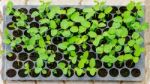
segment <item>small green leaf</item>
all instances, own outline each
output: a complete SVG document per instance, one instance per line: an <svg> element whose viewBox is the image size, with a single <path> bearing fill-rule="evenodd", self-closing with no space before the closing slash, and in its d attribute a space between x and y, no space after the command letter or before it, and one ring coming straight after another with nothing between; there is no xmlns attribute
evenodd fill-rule
<svg viewBox="0 0 150 84"><path fill-rule="evenodd" d="M66 64L62 62L59 62L58 65L59 68L63 70L65 68Z"/></svg>
<svg viewBox="0 0 150 84"><path fill-rule="evenodd" d="M93 42L93 45L98 46L100 42L101 38L102 39L104 38L100 35L98 35Z"/></svg>
<svg viewBox="0 0 150 84"><path fill-rule="evenodd" d="M91 31L87 34L92 38L95 38L97 35L95 32Z"/></svg>
<svg viewBox="0 0 150 84"><path fill-rule="evenodd" d="M63 36L65 37L69 37L71 34L72 33L68 30L64 30L62 33Z"/></svg>
<svg viewBox="0 0 150 84"><path fill-rule="evenodd" d="M67 51L71 51L75 50L75 46L74 45L70 45L67 49Z"/></svg>
<svg viewBox="0 0 150 84"><path fill-rule="evenodd" d="M40 68L43 66L43 60L40 58L38 58L36 62L37 63L37 67Z"/></svg>
<svg viewBox="0 0 150 84"><path fill-rule="evenodd" d="M134 63L138 63L139 61L139 57L133 57L133 61Z"/></svg>
<svg viewBox="0 0 150 84"><path fill-rule="evenodd" d="M69 44L68 42L64 42L59 44L58 43L58 48L65 50L66 50Z"/></svg>
<svg viewBox="0 0 150 84"><path fill-rule="evenodd" d="M120 38L119 37L118 42L120 45L124 45L125 43L125 38Z"/></svg>
<svg viewBox="0 0 150 84"><path fill-rule="evenodd" d="M134 32L132 35L132 38L135 39L139 38L140 34L138 32Z"/></svg>
<svg viewBox="0 0 150 84"><path fill-rule="evenodd" d="M143 10L139 10L138 12L137 10L137 13L139 17L143 17L144 15L144 11Z"/></svg>
<svg viewBox="0 0 150 84"><path fill-rule="evenodd" d="M133 9L135 5L135 4L132 0L127 6L127 10L132 11L130 10L134 10Z"/></svg>
<svg viewBox="0 0 150 84"><path fill-rule="evenodd" d="M104 13L100 13L98 17L99 19L103 19L105 16L105 14Z"/></svg>
<svg viewBox="0 0 150 84"><path fill-rule="evenodd" d="M125 46L124 51L126 53L130 53L131 51L131 50L129 46Z"/></svg>
<svg viewBox="0 0 150 84"><path fill-rule="evenodd" d="M118 45L119 46L115 46L115 51L117 52L121 50L122 48L122 46Z"/></svg>
<svg viewBox="0 0 150 84"><path fill-rule="evenodd" d="M74 33L77 32L78 32L78 27L76 26L72 26L70 29L70 31Z"/></svg>
<svg viewBox="0 0 150 84"><path fill-rule="evenodd" d="M81 33L85 32L87 28L83 26L79 26L79 33Z"/></svg>
<svg viewBox="0 0 150 84"><path fill-rule="evenodd" d="M42 70L42 68L36 67L34 70L36 74L39 74Z"/></svg>
<svg viewBox="0 0 150 84"><path fill-rule="evenodd" d="M42 19L39 20L40 24L49 24L50 20L46 18Z"/></svg>
<svg viewBox="0 0 150 84"><path fill-rule="evenodd" d="M52 29L51 31L51 35L54 36L56 36L58 32L58 30L56 29Z"/></svg>
<svg viewBox="0 0 150 84"><path fill-rule="evenodd" d="M76 10L75 8L70 8L67 10L67 14L68 16L74 13Z"/></svg>
<svg viewBox="0 0 150 84"><path fill-rule="evenodd" d="M55 61L55 59L54 59L56 56L57 55L53 54L49 56L47 60L49 64L50 63L51 63Z"/></svg>
<svg viewBox="0 0 150 84"><path fill-rule="evenodd" d="M104 11L106 15L107 14L108 14L112 11L112 7L110 6L108 7L106 7Z"/></svg>
<svg viewBox="0 0 150 84"><path fill-rule="evenodd" d="M31 17L37 17L39 14L39 12L35 11L31 14Z"/></svg>
<svg viewBox="0 0 150 84"><path fill-rule="evenodd" d="M95 67L96 63L94 58L91 58L89 64L90 67L93 68Z"/></svg>
<svg viewBox="0 0 150 84"><path fill-rule="evenodd" d="M89 21L83 21L82 20L81 25L87 28L89 28L91 25Z"/></svg>
<svg viewBox="0 0 150 84"><path fill-rule="evenodd" d="M85 8L84 7L83 12L90 13L88 12L93 12L95 11L91 8Z"/></svg>
<svg viewBox="0 0 150 84"><path fill-rule="evenodd" d="M99 22L99 27L105 27L107 25L105 23L101 22L100 24Z"/></svg>
<svg viewBox="0 0 150 84"><path fill-rule="evenodd" d="M50 28L55 29L57 26L56 22L54 20L50 20Z"/></svg>

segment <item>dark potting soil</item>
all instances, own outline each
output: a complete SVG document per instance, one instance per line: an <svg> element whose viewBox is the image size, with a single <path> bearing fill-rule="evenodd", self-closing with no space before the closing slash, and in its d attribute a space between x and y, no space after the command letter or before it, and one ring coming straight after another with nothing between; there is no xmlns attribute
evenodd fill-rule
<svg viewBox="0 0 150 84"><path fill-rule="evenodd" d="M140 70L136 68L132 69L131 73L133 77L139 77L141 74Z"/></svg>
<svg viewBox="0 0 150 84"><path fill-rule="evenodd" d="M102 62L100 60L96 60L96 66L94 67L98 68L102 67Z"/></svg>
<svg viewBox="0 0 150 84"><path fill-rule="evenodd" d="M15 24L13 22L9 22L7 25L7 27L9 30L13 30L16 29L12 26L11 25Z"/></svg>
<svg viewBox="0 0 150 84"><path fill-rule="evenodd" d="M57 44L62 43L62 38L60 37L54 37L52 40L54 44Z"/></svg>
<svg viewBox="0 0 150 84"><path fill-rule="evenodd" d="M27 31L26 29L24 32L24 34L26 37L31 38L31 36Z"/></svg>
<svg viewBox="0 0 150 84"><path fill-rule="evenodd" d="M31 14L36 11L38 12L38 9L36 8L31 8L29 11L30 15Z"/></svg>
<svg viewBox="0 0 150 84"><path fill-rule="evenodd" d="M16 70L12 69L8 69L10 70L7 70L6 75L9 77L15 77L16 75Z"/></svg>
<svg viewBox="0 0 150 84"><path fill-rule="evenodd" d="M15 69L20 69L22 66L24 64L20 61L14 61L12 65Z"/></svg>
<svg viewBox="0 0 150 84"><path fill-rule="evenodd" d="M27 14L28 12L29 11L25 8L21 8L17 10L19 11L19 12Z"/></svg>
<svg viewBox="0 0 150 84"><path fill-rule="evenodd" d="M110 14L106 14L105 18L108 22L109 21L114 17Z"/></svg>
<svg viewBox="0 0 150 84"><path fill-rule="evenodd" d="M31 27L39 28L39 23L35 22L31 22L30 24L30 28Z"/></svg>
<svg viewBox="0 0 150 84"><path fill-rule="evenodd" d="M34 67L34 63L31 61L29 60L24 63L24 64L28 63L29 64L29 68L32 69Z"/></svg>
<svg viewBox="0 0 150 84"><path fill-rule="evenodd" d="M20 69L18 72L19 77L27 77L28 75L29 74L25 74L26 69L25 71L25 69Z"/></svg>
<svg viewBox="0 0 150 84"><path fill-rule="evenodd" d="M27 22L30 22L34 19L30 16L32 15L27 15Z"/></svg>
<svg viewBox="0 0 150 84"><path fill-rule="evenodd" d="M78 60L75 64L71 62L68 64L71 65L71 68L74 68L78 66L79 61Z"/></svg>
<svg viewBox="0 0 150 84"><path fill-rule="evenodd" d="M63 14L62 14L57 17L61 19L59 20L67 19L68 18L67 15Z"/></svg>
<svg viewBox="0 0 150 84"><path fill-rule="evenodd" d="M77 59L80 60L80 59L83 54L83 52L77 52Z"/></svg>
<svg viewBox="0 0 150 84"><path fill-rule="evenodd" d="M102 30L100 29L96 29L96 33L97 35L101 35L102 34Z"/></svg>
<svg viewBox="0 0 150 84"><path fill-rule="evenodd" d="M54 53L56 54L55 59L57 61L62 59L62 54L58 52Z"/></svg>
<svg viewBox="0 0 150 84"><path fill-rule="evenodd" d="M48 69L43 69L46 70L46 74L45 74L41 72L41 75L44 77L49 77L51 75L51 71Z"/></svg>
<svg viewBox="0 0 150 84"><path fill-rule="evenodd" d="M132 11L134 13L136 13L138 10L135 6Z"/></svg>
<svg viewBox="0 0 150 84"><path fill-rule="evenodd" d="M16 58L16 54L15 53L11 53L12 55L10 58L8 55L6 56L7 60L12 61L14 61Z"/></svg>
<svg viewBox="0 0 150 84"><path fill-rule="evenodd" d="M118 69L114 68L112 68L111 70L110 68L109 74L113 77L115 77L119 75L119 73Z"/></svg>
<svg viewBox="0 0 150 84"><path fill-rule="evenodd" d="M47 67L50 69L55 69L57 67L57 63L55 62L50 62L52 63L47 63Z"/></svg>
<svg viewBox="0 0 150 84"><path fill-rule="evenodd" d="M75 51L78 52L80 48L79 45L75 44L73 44L75 47Z"/></svg>
<svg viewBox="0 0 150 84"><path fill-rule="evenodd" d="M103 54L98 54L98 58L101 59L106 55L108 54L105 53L101 53Z"/></svg>
<svg viewBox="0 0 150 84"><path fill-rule="evenodd" d="M20 20L20 17L14 16L12 16L12 20L13 22L17 22L18 20L19 18Z"/></svg>
<svg viewBox="0 0 150 84"><path fill-rule="evenodd" d="M123 6L119 8L120 12L122 13L126 11L128 9L124 6Z"/></svg>
<svg viewBox="0 0 150 84"><path fill-rule="evenodd" d="M106 69L102 68L98 70L98 75L101 77L106 77L108 73Z"/></svg>
<svg viewBox="0 0 150 84"><path fill-rule="evenodd" d="M37 60L39 56L38 53L34 52L32 52L29 57L32 61L36 61Z"/></svg>
<svg viewBox="0 0 150 84"><path fill-rule="evenodd" d="M94 20L100 20L98 18L99 14L93 14L95 15L91 18Z"/></svg>
<svg viewBox="0 0 150 84"><path fill-rule="evenodd" d="M122 68L124 65L125 64L118 61L115 62L115 67L120 68Z"/></svg>
<svg viewBox="0 0 150 84"><path fill-rule="evenodd" d="M41 18L42 17L39 16L35 17L35 20L38 22Z"/></svg>
<svg viewBox="0 0 150 84"><path fill-rule="evenodd" d="M49 50L57 51L57 49L56 45L51 44L51 46L50 44L47 48L47 50Z"/></svg>
<svg viewBox="0 0 150 84"><path fill-rule="evenodd" d="M69 58L69 54L64 54L64 59L67 60L71 60Z"/></svg>
<svg viewBox="0 0 150 84"><path fill-rule="evenodd" d="M111 27L112 27L113 23L113 20L111 20L110 22L109 20L108 26Z"/></svg>
<svg viewBox="0 0 150 84"><path fill-rule="evenodd" d="M53 70L53 74L55 77L59 77L63 75L63 74L62 70L57 68L57 70L56 68L54 72Z"/></svg>
<svg viewBox="0 0 150 84"><path fill-rule="evenodd" d="M132 60L128 60L127 62L126 60L126 65L128 68L132 68L136 65L135 64Z"/></svg>
<svg viewBox="0 0 150 84"><path fill-rule="evenodd" d="M17 37L21 37L23 34L23 32L22 31L18 29L19 30L14 30L13 32L13 36Z"/></svg>
<svg viewBox="0 0 150 84"><path fill-rule="evenodd" d="M107 63L103 63L104 67L107 68L112 68L113 64L110 65L112 66L108 66L108 64Z"/></svg>
<svg viewBox="0 0 150 84"><path fill-rule="evenodd" d="M89 54L88 59L91 60L89 59L94 58L95 60L96 56L96 53L92 52L89 52Z"/></svg>
<svg viewBox="0 0 150 84"><path fill-rule="evenodd" d="M92 46L92 50L95 52L96 52L96 48L93 44Z"/></svg>
<svg viewBox="0 0 150 84"><path fill-rule="evenodd" d="M14 52L18 53L22 51L22 46L20 45L15 45L17 46L13 48L13 52Z"/></svg>
<svg viewBox="0 0 150 84"><path fill-rule="evenodd" d="M38 77L39 75L40 74L36 74L34 69L32 69L30 73L30 76L33 77Z"/></svg>
<svg viewBox="0 0 150 84"><path fill-rule="evenodd" d="M130 72L127 68L123 68L123 70L122 68L120 72L121 76L126 77L128 77L130 74Z"/></svg>
<svg viewBox="0 0 150 84"><path fill-rule="evenodd" d="M111 13L116 13L118 10L118 8L114 6L112 6L112 10Z"/></svg>
<svg viewBox="0 0 150 84"><path fill-rule="evenodd" d="M82 23L76 22L75 21L74 25L79 27L81 24Z"/></svg>
<svg viewBox="0 0 150 84"><path fill-rule="evenodd" d="M18 56L19 60L24 61L28 59L28 54L24 52L22 52L18 54Z"/></svg>

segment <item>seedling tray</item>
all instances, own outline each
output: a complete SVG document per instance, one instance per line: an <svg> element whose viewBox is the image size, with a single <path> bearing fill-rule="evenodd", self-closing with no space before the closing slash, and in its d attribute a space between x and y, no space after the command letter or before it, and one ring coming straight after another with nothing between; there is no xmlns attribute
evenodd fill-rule
<svg viewBox="0 0 150 84"><path fill-rule="evenodd" d="M35 63L34 59L32 59L31 55L34 51L29 52L25 51L27 50L21 49L21 51L17 53L14 53L14 58L12 59L7 58L7 56L8 55L4 54L3 59L3 71L2 76L3 80L103 80L110 81L108 80L115 81L141 81L144 77L144 54L141 54L141 56L139 62L136 64L132 63L132 65L130 65L130 61L127 61L120 67L119 68L117 63L114 63L112 67L110 68L104 63L97 61L98 65L97 63L98 70L95 76L93 77L88 76L88 74L86 73L81 77L76 76L76 75L73 71L73 75L70 77L69 78L64 75L62 75L59 77L54 76L52 72L49 73L51 73L49 77L44 77L44 76L40 74L36 77L31 76L30 74L24 77L23 77L20 76L22 68L23 70L24 63L29 62L32 64L33 64L33 68L35 67ZM3 29L7 27L7 24L12 21L12 16L6 16L5 11L5 6L4 8L4 25ZM22 6L18 5L13 7L16 9L25 8L28 10L28 14L30 14L29 11L32 8L37 8L37 6ZM90 46L88 47L91 47L89 50L91 52L91 56L92 54L94 55L96 60L100 59L97 53L92 49L92 44L88 43L86 44ZM68 63L70 62L64 58L64 54L59 51L59 49L57 49L57 53L58 51L61 55L60 59L57 59L59 60L55 62L56 64L60 61L64 60ZM8 51L12 51L13 52L10 48L10 46L3 43L3 49ZM24 58L19 58L20 53L24 53L22 52L26 53L27 56ZM20 66L15 68L15 63L16 61L20 61L18 62L22 65ZM113 6L120 10L122 10L123 6ZM81 8L88 7L90 6L72 6L74 7ZM51 43L53 43L51 44L57 48L57 44L54 43L52 38ZM108 28L110 27L109 23L111 23L111 20L107 21L108 25L105 27ZM45 68L50 70L50 71L52 70L48 68L50 67L47 67L47 62L45 62ZM29 21L28 24L29 24L33 22L36 22L34 18L30 23ZM112 18L113 18L115 14L113 13L111 13ZM13 34L13 30L10 30L10 33ZM79 50L76 52L81 52L81 51L80 47ZM21 30L21 32L25 32L25 30ZM67 6L60 6L63 7L69 7ZM57 66L57 64L55 68L59 68ZM120 54L120 52L117 53ZM103 31L105 30L100 30ZM143 36L142 33L141 35ZM61 39L63 39L62 37Z"/></svg>

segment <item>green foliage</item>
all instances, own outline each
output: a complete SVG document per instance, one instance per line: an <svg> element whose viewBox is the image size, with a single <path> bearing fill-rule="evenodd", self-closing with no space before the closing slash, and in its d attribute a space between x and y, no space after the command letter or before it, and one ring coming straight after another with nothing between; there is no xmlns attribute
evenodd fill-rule
<svg viewBox="0 0 150 84"><path fill-rule="evenodd" d="M125 38L120 38L119 37L118 42L120 45L124 45L125 43Z"/></svg>
<svg viewBox="0 0 150 84"><path fill-rule="evenodd" d="M47 63L51 63L55 61L55 59L54 59L56 56L57 55L53 54L49 56L47 61L49 62Z"/></svg>
<svg viewBox="0 0 150 84"><path fill-rule="evenodd" d="M91 31L87 34L92 38L95 38L97 35L95 32Z"/></svg>
<svg viewBox="0 0 150 84"><path fill-rule="evenodd" d="M98 46L100 42L103 38L101 35L97 35L97 36L93 42L93 44L94 46Z"/></svg>
<svg viewBox="0 0 150 84"><path fill-rule="evenodd" d="M112 7L108 6L109 7L106 7L104 11L106 13L104 14L108 14L112 11Z"/></svg>
<svg viewBox="0 0 150 84"><path fill-rule="evenodd" d="M70 8L67 10L67 14L68 16L74 13L76 10L75 8Z"/></svg>
<svg viewBox="0 0 150 84"><path fill-rule="evenodd" d="M50 20L50 28L53 29L57 28L57 25L55 21L54 20Z"/></svg>
<svg viewBox="0 0 150 84"><path fill-rule="evenodd" d="M58 48L63 49L61 50L66 50L69 44L68 42L65 42L58 44Z"/></svg>
<svg viewBox="0 0 150 84"><path fill-rule="evenodd" d="M70 31L74 33L78 32L78 27L76 26L72 26L70 29Z"/></svg>
<svg viewBox="0 0 150 84"><path fill-rule="evenodd" d="M12 8L13 8L13 4L12 1L9 0L6 6L6 15L10 15L13 11L14 12Z"/></svg>
<svg viewBox="0 0 150 84"><path fill-rule="evenodd" d="M128 35L128 31L127 28L123 27L121 27L121 28L116 30L116 32L117 36L122 37L126 37Z"/></svg>
<svg viewBox="0 0 150 84"><path fill-rule="evenodd" d="M58 30L56 29L52 29L51 31L51 35L54 36L56 36L58 34Z"/></svg>
<svg viewBox="0 0 150 84"><path fill-rule="evenodd" d="M104 56L101 60L103 62L107 63L109 67L110 66L111 66L112 63L116 62L117 58L112 55L108 55Z"/></svg>

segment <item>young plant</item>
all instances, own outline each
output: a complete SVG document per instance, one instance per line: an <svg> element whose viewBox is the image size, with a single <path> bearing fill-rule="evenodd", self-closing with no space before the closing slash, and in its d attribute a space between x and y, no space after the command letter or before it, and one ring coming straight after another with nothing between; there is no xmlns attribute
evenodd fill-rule
<svg viewBox="0 0 150 84"><path fill-rule="evenodd" d="M88 70L93 77L96 73L97 69L95 67L96 63L94 58L91 58L89 64L89 68L88 66L87 70L87 72Z"/></svg>
<svg viewBox="0 0 150 84"><path fill-rule="evenodd" d="M100 60L103 62L108 63L106 64L110 67L113 63L117 61L117 58L115 56L111 55L106 55Z"/></svg>

